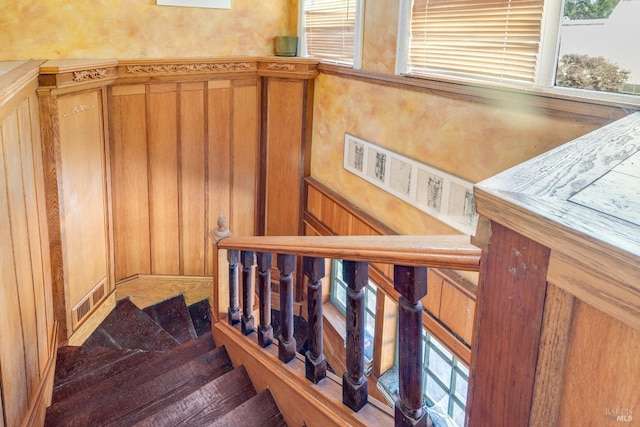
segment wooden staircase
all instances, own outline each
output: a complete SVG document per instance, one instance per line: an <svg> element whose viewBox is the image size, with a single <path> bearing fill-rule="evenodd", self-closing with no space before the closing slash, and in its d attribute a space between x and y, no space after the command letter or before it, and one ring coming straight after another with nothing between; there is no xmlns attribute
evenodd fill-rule
<svg viewBox="0 0 640 427"><path fill-rule="evenodd" d="M129 299L122 299L81 347L61 347L58 351L52 405L47 410L45 426L247 426L287 426L268 388L258 395L243 366L234 368L224 347L216 347L212 339L208 301L187 307L182 296L177 296L140 311Z"/></svg>

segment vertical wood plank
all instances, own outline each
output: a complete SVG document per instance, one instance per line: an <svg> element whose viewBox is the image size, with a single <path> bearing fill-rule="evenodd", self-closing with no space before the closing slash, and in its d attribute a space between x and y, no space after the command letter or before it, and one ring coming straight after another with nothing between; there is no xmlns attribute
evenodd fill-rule
<svg viewBox="0 0 640 427"><path fill-rule="evenodd" d="M208 133L207 168L207 213L206 217L207 223L206 229L210 230L216 227L217 218L222 214L228 217L230 213L231 165L231 94L230 81L223 81L219 82L211 81L207 94ZM205 275L211 274L214 252L211 244L207 245Z"/></svg>
<svg viewBox="0 0 640 427"><path fill-rule="evenodd" d="M149 179L151 255L151 274L179 274L179 258L178 184L177 105L178 100L176 84L155 84L148 87L147 118L149 155Z"/></svg>
<svg viewBox="0 0 640 427"><path fill-rule="evenodd" d="M106 210L106 196L102 110L102 103L98 89L92 91L62 95L58 99L58 116L60 128L60 142L59 152L61 165L59 178L60 208L63 249L65 284L69 297L68 310L83 299L90 291L108 275L107 259L108 233L105 214Z"/></svg>
<svg viewBox="0 0 640 427"><path fill-rule="evenodd" d="M54 330L53 301L53 293L51 263L49 244L49 231L47 223L47 218L43 154L42 142L40 135L39 109L37 96L33 94L28 97L29 103L29 112L31 119L31 141L33 158L34 180L38 210L38 226L40 242L39 250L42 258L42 283L43 291L42 296L45 306L45 310L43 314L46 321L47 338L43 341L47 343L48 348L52 348L52 344L51 340L55 338L50 332Z"/></svg>
<svg viewBox="0 0 640 427"><path fill-rule="evenodd" d="M576 297L549 283L545 300L545 307L543 319L543 326L540 345L540 353L537 364L531 415L529 427L541 427L557 425L558 416L561 402L565 365L575 302Z"/></svg>
<svg viewBox="0 0 640 427"><path fill-rule="evenodd" d="M256 223L258 164L259 147L258 142L258 94L256 84L247 86L234 85L233 92L233 141L232 156L233 160L232 171L232 212L229 219L231 230L238 236L255 235Z"/></svg>
<svg viewBox="0 0 640 427"><path fill-rule="evenodd" d="M7 187L7 197L13 249L20 316L22 324L22 331L24 343L24 360L27 384L27 395L32 396L37 387L40 371L39 363L38 336L34 288L34 282L29 244L29 233L24 195L25 191L23 179L21 152L21 140L20 135L18 113L14 112L7 119L2 128L3 151L5 156L5 168Z"/></svg>
<svg viewBox="0 0 640 427"><path fill-rule="evenodd" d="M112 186L114 213L115 266L115 278L116 282L136 274L150 274L151 254L149 228L149 196L146 118L146 102L144 85L139 85L140 91L121 95L115 88L112 94L111 122Z"/></svg>
<svg viewBox="0 0 640 427"><path fill-rule="evenodd" d="M16 270L17 266L14 254L8 195L8 184L6 166L9 160L6 154L5 146L16 142L10 136L16 137L7 128L16 120L15 113L7 118L0 127L0 234L2 241L0 248L0 325L0 374L5 421L7 425L19 425L22 415L27 412L28 400L27 375L25 367L25 342L23 338L23 329L16 276Z"/></svg>
<svg viewBox="0 0 640 427"><path fill-rule="evenodd" d="M476 334L473 345L472 364L468 395L467 414L469 427L493 425L527 426L530 414L535 372L542 325L542 317L546 287L546 274L549 258L549 249L496 223L492 223L492 234L490 242L483 254L476 312Z"/></svg>
<svg viewBox="0 0 640 427"><path fill-rule="evenodd" d="M205 89L204 82L181 84L180 99L180 182L181 242L181 274L188 275L203 275L205 270L205 246L208 242L208 234L205 228L205 160Z"/></svg>
<svg viewBox="0 0 640 427"><path fill-rule="evenodd" d="M29 248L31 265L33 293L34 297L33 305L37 331L39 374L43 371L49 358L48 335L45 300L44 300L46 281L44 275L43 261L41 249L42 245L40 238L39 210L36 191L36 176L34 168L34 159L32 141L32 128L29 101L25 99L18 108L19 146L21 154L22 178L24 193L25 213L29 240L27 244Z"/></svg>
<svg viewBox="0 0 640 427"><path fill-rule="evenodd" d="M301 214L303 166L302 151L302 133L304 80L283 80L272 78L267 82L267 114L266 157L265 231L265 235L297 235L301 232L300 225Z"/></svg>

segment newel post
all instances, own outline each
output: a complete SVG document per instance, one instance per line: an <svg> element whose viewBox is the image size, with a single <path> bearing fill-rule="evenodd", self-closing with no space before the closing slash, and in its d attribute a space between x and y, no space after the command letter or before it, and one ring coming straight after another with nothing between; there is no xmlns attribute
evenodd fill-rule
<svg viewBox="0 0 640 427"><path fill-rule="evenodd" d="M364 288L368 281L368 262L343 261L343 277L347 285L346 318L346 364L347 370L343 375L343 403L354 411L358 411L368 402L368 382L364 374L364 309Z"/></svg>
<svg viewBox="0 0 640 427"><path fill-rule="evenodd" d="M427 426L429 417L424 409L422 393L423 387L423 364L422 359L423 351L422 328L422 320L423 310L421 300L427 293L427 269L423 267L396 266L394 268L394 289L400 293L399 302L399 376L399 397L395 405L395 426Z"/></svg>
<svg viewBox="0 0 640 427"><path fill-rule="evenodd" d="M325 275L325 262L324 258L304 257L303 262L304 273L307 278L307 306L308 314L307 318L309 327L308 346L309 348L305 355L306 363L306 378L316 384L321 380L326 377L327 361L323 353L323 322L322 299L322 284L321 280Z"/></svg>
<svg viewBox="0 0 640 427"><path fill-rule="evenodd" d="M244 335L248 335L255 331L254 324L253 308L255 287L253 271L254 259L254 252L250 251L241 251L242 273L243 284L242 291L242 298L243 308L242 306L241 329Z"/></svg>
<svg viewBox="0 0 640 427"><path fill-rule="evenodd" d="M287 363L295 357L296 349L296 340L293 334L294 330L293 311L293 272L295 269L295 256L287 254L277 254L277 265L280 272L280 328L281 332L278 338L279 342L278 355L280 360Z"/></svg>
<svg viewBox="0 0 640 427"><path fill-rule="evenodd" d="M260 324L258 327L258 343L263 347L267 347L273 343L273 328L271 324L271 276L272 254L265 252L257 252L258 278L258 292L260 308L259 310L260 316Z"/></svg>

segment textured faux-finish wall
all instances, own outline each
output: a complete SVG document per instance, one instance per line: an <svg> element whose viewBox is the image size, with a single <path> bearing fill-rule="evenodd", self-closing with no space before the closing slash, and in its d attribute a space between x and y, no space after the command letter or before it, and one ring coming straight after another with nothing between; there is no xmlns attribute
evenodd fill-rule
<svg viewBox="0 0 640 427"><path fill-rule="evenodd" d="M273 36L294 33L296 23L292 22L293 10L297 10L297 0L271 0L267 1L243 0L231 0L231 10L179 7L157 6L155 0L7 0L0 3L0 60L28 59L111 58L139 58L198 57L272 55L273 51Z"/></svg>
<svg viewBox="0 0 640 427"><path fill-rule="evenodd" d="M347 132L396 152L475 183L588 132L597 126L534 112L515 109L512 105L496 106L439 95L383 86L336 76L321 74L315 81L314 113L311 175L316 179L399 232L407 234L448 234L456 232L439 221L345 170L343 166L344 134Z"/></svg>

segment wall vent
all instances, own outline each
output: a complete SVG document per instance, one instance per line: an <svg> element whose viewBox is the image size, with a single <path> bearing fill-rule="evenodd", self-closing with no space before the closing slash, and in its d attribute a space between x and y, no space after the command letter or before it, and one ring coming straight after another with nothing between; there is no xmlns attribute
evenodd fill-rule
<svg viewBox="0 0 640 427"><path fill-rule="evenodd" d="M77 321L80 322L80 320L90 312L91 308L91 304L89 299L88 299L84 301L77 307L76 312Z"/></svg>
<svg viewBox="0 0 640 427"><path fill-rule="evenodd" d="M93 306L96 306L101 299L102 299L105 294L105 285L103 282L101 285L96 288L92 295L92 298Z"/></svg>

